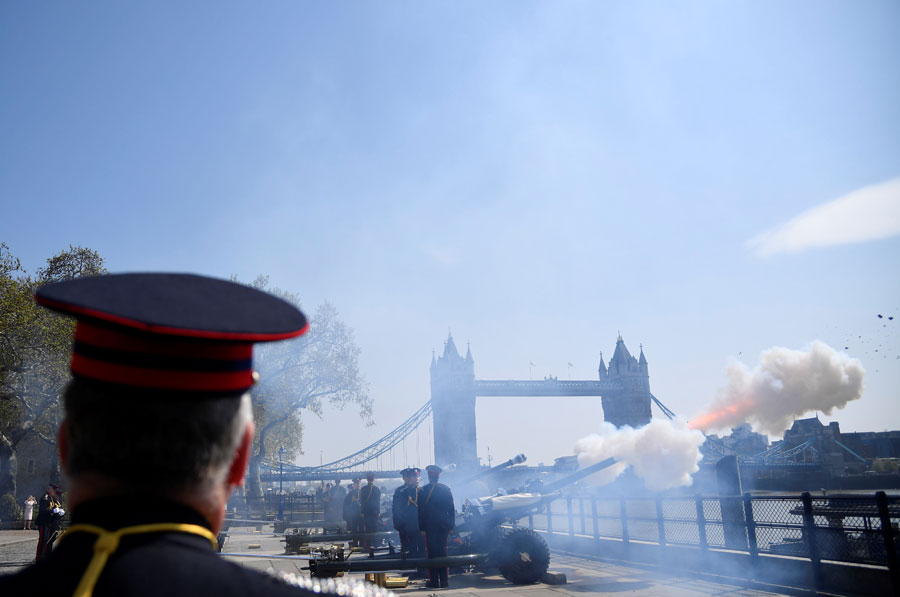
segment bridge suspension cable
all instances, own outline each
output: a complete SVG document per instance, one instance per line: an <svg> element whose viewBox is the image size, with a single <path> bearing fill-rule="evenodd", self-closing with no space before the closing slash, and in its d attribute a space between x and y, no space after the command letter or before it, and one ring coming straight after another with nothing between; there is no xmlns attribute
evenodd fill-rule
<svg viewBox="0 0 900 597"><path fill-rule="evenodd" d="M349 470L377 460L383 455L399 444L423 422L432 414L431 403L429 400L403 423L383 437L366 447L350 455L335 461L315 467L301 467L294 465L285 465L283 470L293 472L320 473L344 472ZM279 467L279 462L267 461L262 465L270 470L277 471Z"/></svg>
<svg viewBox="0 0 900 597"><path fill-rule="evenodd" d="M674 412L669 409L658 399L651 393L650 396L652 400L662 412L669 420L673 420L676 416Z"/></svg>

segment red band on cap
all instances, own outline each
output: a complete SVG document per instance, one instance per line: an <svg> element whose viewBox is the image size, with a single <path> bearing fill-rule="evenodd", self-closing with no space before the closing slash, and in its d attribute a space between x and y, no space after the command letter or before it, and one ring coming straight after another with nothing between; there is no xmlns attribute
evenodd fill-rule
<svg viewBox="0 0 900 597"><path fill-rule="evenodd" d="M252 358L252 343L235 341L199 341L195 339L180 339L170 336L154 336L131 333L95 325L81 319L77 323L74 337L75 341L101 348L151 355L165 355L175 357L201 358L229 360Z"/></svg>
<svg viewBox="0 0 900 597"><path fill-rule="evenodd" d="M72 357L71 368L73 374L87 378L115 384L160 389L188 391L237 392L246 390L253 386L252 370L232 372L206 372L151 369L95 360L76 353Z"/></svg>

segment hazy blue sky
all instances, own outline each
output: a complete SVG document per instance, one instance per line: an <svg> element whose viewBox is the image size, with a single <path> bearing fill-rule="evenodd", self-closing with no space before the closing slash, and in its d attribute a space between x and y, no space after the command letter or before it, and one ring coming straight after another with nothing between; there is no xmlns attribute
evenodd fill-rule
<svg viewBox="0 0 900 597"><path fill-rule="evenodd" d="M307 418L305 464L342 457L386 433L428 399L431 349L441 350L449 329L461 351L470 341L479 379L499 379L549 375L594 379L601 351L609 359L619 330L635 355L643 342L655 396L687 418L716 396L731 358L755 367L760 351L775 345L800 349L817 338L860 359L867 372L864 397L834 416L845 430L900 429L900 320L878 320L877 314L900 316L900 3L886 2L288 2L253 3L3 2L0 8L0 237L31 271L69 243L98 249L112 271L175 270L246 279L268 273L272 284L301 294L309 307L329 299L356 333L376 409L377 427L365 430L354 412ZM601 418L599 399L479 399L479 455L502 459L524 450L535 462L566 454ZM425 429L408 446L408 463L427 464Z"/></svg>

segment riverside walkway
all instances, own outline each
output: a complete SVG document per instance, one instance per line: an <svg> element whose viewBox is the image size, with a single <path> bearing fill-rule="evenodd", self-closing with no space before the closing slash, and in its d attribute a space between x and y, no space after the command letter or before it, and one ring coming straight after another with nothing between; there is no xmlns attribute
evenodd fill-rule
<svg viewBox="0 0 900 597"><path fill-rule="evenodd" d="M558 585L537 584L524 586L510 584L499 575L471 574L457 574L450 577L451 588L442 590L426 589L423 581L413 581L405 588L393 590L397 595L454 595L476 597L519 595L531 597L551 597L622 594L642 597L657 596L697 597L704 596L730 597L734 596L813 595L810 591L762 585L708 575L676 574L649 566L638 566L555 551L552 553L551 570L565 574L568 582ZM223 556L243 566L264 571L268 569L306 575L304 560L257 557L250 556L279 556L284 554L284 545L269 525L262 526L262 532L252 535L256 527L243 528L232 526L231 530L236 532L225 545L225 551L247 556ZM6 530L0 532L0 575L13 573L32 562L36 548L37 531Z"/></svg>

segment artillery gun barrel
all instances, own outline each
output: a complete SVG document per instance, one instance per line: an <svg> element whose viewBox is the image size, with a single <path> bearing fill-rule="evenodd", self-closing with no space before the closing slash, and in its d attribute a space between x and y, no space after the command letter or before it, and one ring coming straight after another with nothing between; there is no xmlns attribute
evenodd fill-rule
<svg viewBox="0 0 900 597"><path fill-rule="evenodd" d="M541 488L539 492L543 495L557 491L586 477L594 473L609 467L618 462L615 458L610 458L586 467Z"/></svg>
<svg viewBox="0 0 900 597"><path fill-rule="evenodd" d="M420 568L442 568L459 567L478 564L486 559L487 554L467 554L463 555L446 556L431 558L416 558L404 559L400 558L384 559L373 559L365 558L340 561L310 560L309 570L313 575L320 574L332 574L338 572L371 572L413 570Z"/></svg>
<svg viewBox="0 0 900 597"><path fill-rule="evenodd" d="M299 560L313 560L316 556L279 555L267 554L254 554L242 552L220 552L219 555L223 557L257 558L262 559L276 559Z"/></svg>
<svg viewBox="0 0 900 597"><path fill-rule="evenodd" d="M496 466L479 472L463 481L463 484L467 484L475 481L496 472L524 462L528 459L524 453L520 453Z"/></svg>

